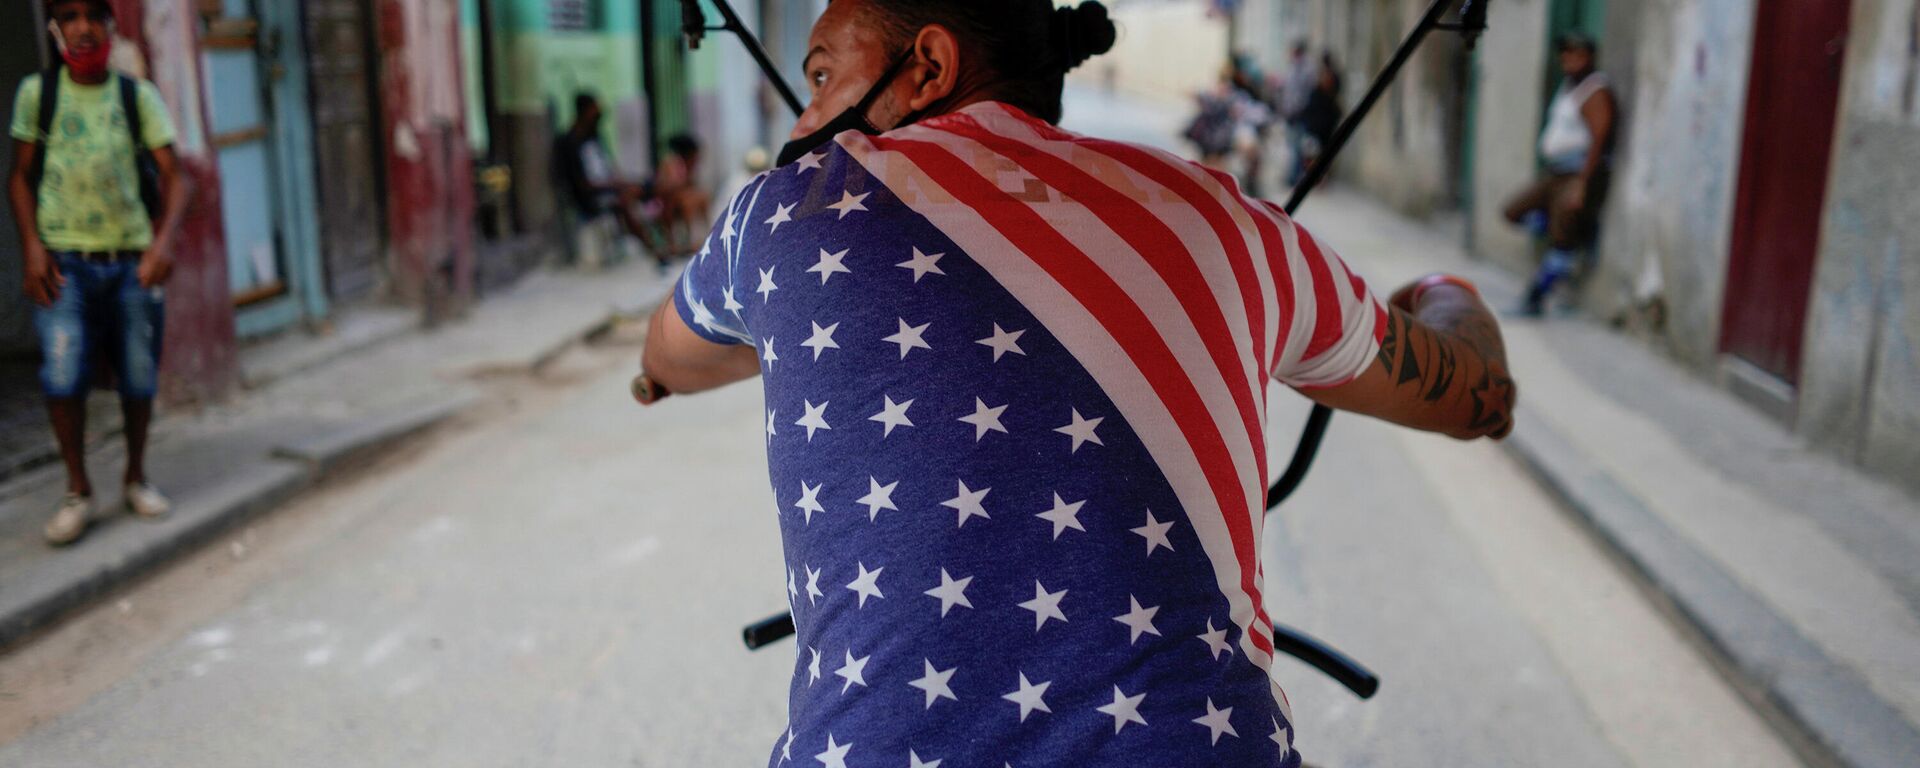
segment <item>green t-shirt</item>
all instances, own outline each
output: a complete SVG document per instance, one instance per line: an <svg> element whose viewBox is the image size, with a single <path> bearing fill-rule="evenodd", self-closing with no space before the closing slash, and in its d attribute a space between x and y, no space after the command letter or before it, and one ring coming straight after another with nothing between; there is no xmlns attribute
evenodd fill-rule
<svg viewBox="0 0 1920 768"><path fill-rule="evenodd" d="M42 89L40 75L29 76L21 83L16 97L10 133L17 140L44 144L44 178L38 191L37 225L42 242L51 250L93 251L143 250L153 239L152 224L141 200L131 138L121 102L118 82L111 78L102 85L87 86L76 83L64 67L49 137L41 138L37 127ZM144 144L151 150L166 146L174 141L174 129L162 97L151 83L139 81L137 90Z"/></svg>

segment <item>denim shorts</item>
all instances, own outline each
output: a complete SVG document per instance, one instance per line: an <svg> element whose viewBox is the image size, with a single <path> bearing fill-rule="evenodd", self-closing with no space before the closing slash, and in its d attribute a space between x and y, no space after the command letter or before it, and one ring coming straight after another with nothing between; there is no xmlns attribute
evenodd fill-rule
<svg viewBox="0 0 1920 768"><path fill-rule="evenodd" d="M96 364L105 364L115 373L121 395L130 399L152 399L157 391L164 309L161 289L140 286L137 259L93 263L70 252L51 253L65 282L51 307L35 307L34 320L44 360L39 376L44 393L51 398L84 397L94 380Z"/></svg>

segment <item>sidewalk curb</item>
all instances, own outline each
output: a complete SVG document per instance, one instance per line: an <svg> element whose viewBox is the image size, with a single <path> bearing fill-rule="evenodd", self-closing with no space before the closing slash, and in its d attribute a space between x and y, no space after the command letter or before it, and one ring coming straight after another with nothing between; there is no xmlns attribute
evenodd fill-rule
<svg viewBox="0 0 1920 768"><path fill-rule="evenodd" d="M1523 423L1503 445L1531 474L1633 571L1633 575L1696 633L1721 668L1756 708L1779 728L1800 756L1810 764L1870 768L1910 766L1920 751L1920 731L1871 689L1856 671L1835 661L1713 560L1680 537L1626 487L1549 426L1534 420Z"/></svg>
<svg viewBox="0 0 1920 768"><path fill-rule="evenodd" d="M6 652L26 637L97 598L174 560L242 523L277 506L313 484L313 470L295 464L263 459L257 465L233 473L232 479L199 498L180 505L165 519L152 523L130 521L95 535L118 534L113 541L93 541L93 546L110 546L118 549L105 560L90 566L81 565L74 573L57 575L0 597L0 653ZM166 535L143 537L131 531L144 526L167 526Z"/></svg>
<svg viewBox="0 0 1920 768"><path fill-rule="evenodd" d="M367 416L323 432L299 436L283 441L270 451L274 458L302 463L310 468L317 478L325 478L351 459L368 454L432 427L480 403L483 397L472 390L459 390L446 399L417 404Z"/></svg>

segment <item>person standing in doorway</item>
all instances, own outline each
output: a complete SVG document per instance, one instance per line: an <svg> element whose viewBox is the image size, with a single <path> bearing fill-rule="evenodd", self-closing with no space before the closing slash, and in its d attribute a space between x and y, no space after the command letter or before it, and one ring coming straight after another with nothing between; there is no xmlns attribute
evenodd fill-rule
<svg viewBox="0 0 1920 768"><path fill-rule="evenodd" d="M24 79L17 94L10 133L14 140L14 163L8 191L23 246L25 293L36 306L35 323L44 358L40 376L58 446L68 475L68 490L43 531L48 542L61 546L78 540L92 521L95 502L84 459L85 401L99 359L112 370L119 387L128 455L123 484L125 506L139 517L156 518L169 511L169 500L148 480L143 462L156 391L163 320L163 288L173 268L170 246L184 211L187 191L172 149L174 131L165 104L154 85L108 68L113 32L112 9L105 0L49 0L45 6L61 63L48 73Z"/></svg>
<svg viewBox="0 0 1920 768"><path fill-rule="evenodd" d="M1512 198L1503 211L1507 219L1547 238L1550 248L1530 285L1521 310L1524 315L1540 315L1554 287L1573 272L1583 250L1591 245L1595 235L1599 209L1608 188L1610 158L1618 110L1607 77L1596 69L1597 48L1593 40L1576 32L1560 38L1556 45L1564 78L1552 100L1538 148L1547 174Z"/></svg>

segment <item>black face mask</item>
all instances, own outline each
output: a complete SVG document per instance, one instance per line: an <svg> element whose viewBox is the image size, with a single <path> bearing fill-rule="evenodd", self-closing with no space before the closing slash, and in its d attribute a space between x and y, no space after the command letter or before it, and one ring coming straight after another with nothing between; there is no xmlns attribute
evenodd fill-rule
<svg viewBox="0 0 1920 768"><path fill-rule="evenodd" d="M881 129L873 125L867 115L870 108L885 91L900 70L913 57L910 49L893 62L857 105L841 113L818 130L784 145L776 161L776 167L788 165L828 143L837 135L850 130L871 136L883 133ZM905 126L915 121L921 113L914 113L901 121L896 127Z"/></svg>

